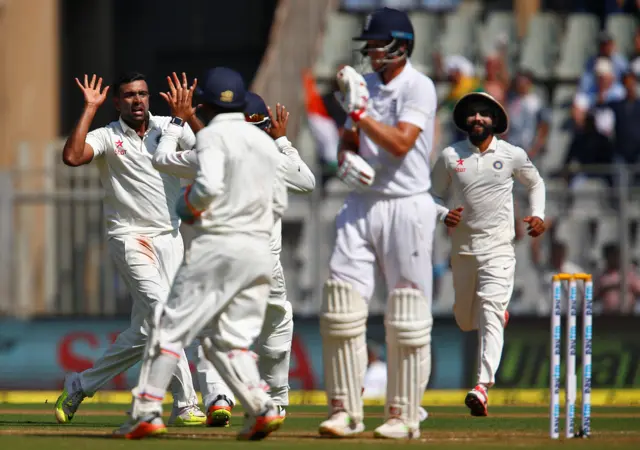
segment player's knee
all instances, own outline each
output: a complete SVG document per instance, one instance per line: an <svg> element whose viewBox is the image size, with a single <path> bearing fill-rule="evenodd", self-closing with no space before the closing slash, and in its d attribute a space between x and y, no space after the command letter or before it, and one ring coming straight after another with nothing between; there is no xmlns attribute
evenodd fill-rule
<svg viewBox="0 0 640 450"><path fill-rule="evenodd" d="M320 330L322 335L327 337L344 338L349 338L356 337L366 331L366 323L368 315L368 306L359 293L347 282L330 279L325 283L323 293L323 302L320 315Z"/></svg>
<svg viewBox="0 0 640 450"><path fill-rule="evenodd" d="M404 288L392 290L388 300L385 322L386 329L391 339L399 345L403 346L418 347L430 344L433 321L429 304L422 292L416 289Z"/></svg>

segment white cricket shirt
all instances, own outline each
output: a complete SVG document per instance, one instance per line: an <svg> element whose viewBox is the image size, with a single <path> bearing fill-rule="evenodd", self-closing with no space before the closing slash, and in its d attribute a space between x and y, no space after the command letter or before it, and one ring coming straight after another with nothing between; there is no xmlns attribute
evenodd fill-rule
<svg viewBox="0 0 640 450"><path fill-rule="evenodd" d="M178 146L181 133L181 126L170 124L165 131L153 159L154 167L163 172L174 174L187 179L194 179L198 170L197 153L193 150L176 151ZM313 173L300 157L298 152L285 136L274 140L279 152L278 156L280 160L279 171L282 175L287 189L292 192L299 193L309 193L315 188L315 178ZM272 254L279 257L282 245L282 239L281 232L282 228L281 217L277 217L272 232L270 246Z"/></svg>
<svg viewBox="0 0 640 450"><path fill-rule="evenodd" d="M453 232L452 237L453 250L462 255L472 255L487 254L498 248L511 245L515 236L514 223L513 177L517 178L528 190L532 216L536 216L544 220L545 202L545 188L544 181L524 150L494 137L487 150L483 153L467 140L457 142L443 150L432 171L432 194L437 203L439 220L444 220L449 211L442 203L448 187L452 187L452 208L463 206L462 219Z"/></svg>
<svg viewBox="0 0 640 450"><path fill-rule="evenodd" d="M194 208L204 212L193 226L198 232L209 234L241 234L259 238L270 239L276 218L282 216L288 203L286 188L282 174L278 171L281 161L279 151L272 138L263 131L246 121L243 113L224 113L217 116L203 129L198 132L196 143L196 152L198 163L198 170L188 199Z"/></svg>
<svg viewBox="0 0 640 450"><path fill-rule="evenodd" d="M397 157L377 145L360 129L359 135L360 141L359 153L376 171L374 183L368 188L385 196L402 197L428 192L430 185L430 163L429 155L433 148L435 120L437 105L437 97L434 84L431 79L414 68L408 59L403 71L386 85L382 83L377 73L369 73L364 76L370 95L367 114L375 120L394 127L400 122L406 122L418 126L422 131L419 135L413 148L404 157ZM350 129L353 123L348 119L345 128Z"/></svg>
<svg viewBox="0 0 640 450"><path fill-rule="evenodd" d="M93 160L98 166L102 185L106 192L103 206L108 236L131 234L153 236L178 229L180 220L175 211L176 202L180 192L180 177L160 173L153 167L152 159L163 131L169 124L171 117L163 116L150 115L148 131L141 138L136 132L120 119L88 133L86 141L94 150ZM179 144L183 148L192 148L196 143L195 135L186 124L182 131Z"/></svg>

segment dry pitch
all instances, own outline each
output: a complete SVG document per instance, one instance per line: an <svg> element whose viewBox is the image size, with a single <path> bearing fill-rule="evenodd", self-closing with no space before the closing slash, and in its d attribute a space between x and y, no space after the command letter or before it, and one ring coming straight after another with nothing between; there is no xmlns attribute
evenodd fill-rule
<svg viewBox="0 0 640 450"><path fill-rule="evenodd" d="M232 427L228 429L208 429L204 427L171 428L167 437L137 441L115 440L110 433L125 420L126 405L87 404L82 406L71 424L59 426L55 421L51 404L8 405L0 403L0 448L22 450L50 450L87 448L93 450L127 448L163 450L211 449L213 445L225 445L224 449L248 446L278 449L331 449L337 445L346 446L366 445L369 449L393 447L400 445L427 445L429 449L444 448L448 449L491 448L507 448L542 449L549 448L640 449L640 407L594 407L592 418L593 433L591 439L580 439L552 441L548 438L548 421L547 408L506 406L491 408L489 418L471 418L464 407L435 406L428 408L430 417L422 424L422 439L410 442L393 442L374 439L371 432L381 421L383 411L381 407L371 406L366 409L366 424L368 432L359 438L339 441L317 437L316 428L325 415L325 408L316 406L293 406L289 408L287 419L283 428L264 441L257 443L237 442L234 437L242 421L241 412L237 410Z"/></svg>

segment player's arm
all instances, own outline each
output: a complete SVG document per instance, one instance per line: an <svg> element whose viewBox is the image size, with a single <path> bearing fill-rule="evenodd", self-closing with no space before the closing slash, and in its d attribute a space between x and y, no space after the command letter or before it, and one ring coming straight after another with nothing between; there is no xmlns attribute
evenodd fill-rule
<svg viewBox="0 0 640 450"><path fill-rule="evenodd" d="M282 218L288 206L288 198L286 178L286 174L282 167L277 167L276 176L274 181L273 202L274 223L278 218Z"/></svg>
<svg viewBox="0 0 640 450"><path fill-rule="evenodd" d="M446 207L444 199L451 184L451 176L447 168L443 151L436 161L431 173L431 182L432 180L431 194L434 199L435 203L438 220L443 222L449 227L455 227L460 222L462 215L463 207L458 207L452 210Z"/></svg>
<svg viewBox="0 0 640 450"><path fill-rule="evenodd" d="M109 90L109 85L102 89L102 77L96 79L95 73L89 82L88 75L84 75L84 81L82 84L76 77L75 82L83 92L85 103L83 111L80 118L65 143L62 158L64 163L69 166L78 166L90 163L94 157L105 151L105 145L98 132L87 142L87 137L89 133L89 129L97 111L104 102Z"/></svg>
<svg viewBox="0 0 640 450"><path fill-rule="evenodd" d="M515 178L527 188L531 211L530 215L522 220L529 225L528 234L533 237L541 235L545 230L545 226L544 222L546 201L546 193L545 184L537 169L533 164L523 149L516 147L514 149L514 163L513 174Z"/></svg>
<svg viewBox="0 0 640 450"><path fill-rule="evenodd" d="M153 165L156 170L183 178L188 179L194 179L197 173L198 167L197 153L193 150L186 150L178 151L179 141L184 131L183 127L175 124L169 124L164 131L152 160Z"/></svg>
<svg viewBox="0 0 640 450"><path fill-rule="evenodd" d="M216 196L222 193L224 186L224 178L225 154L218 144L217 139L209 133L203 134L204 132L198 135L196 148L198 163L198 171L194 182L187 197L187 206L190 210L201 212L207 209Z"/></svg>
<svg viewBox="0 0 640 450"><path fill-rule="evenodd" d="M284 182L287 188L295 192L302 193L310 193L315 187L315 177L309 168L300 157L299 153L292 145L286 136L289 114L284 105L276 104L276 113L274 115L270 107L267 107L271 123L267 132L273 138L280 153L284 156L282 165Z"/></svg>
<svg viewBox="0 0 640 450"><path fill-rule="evenodd" d="M428 78L416 80L416 84L406 91L405 96L402 100L401 108L398 112L398 124L393 126L378 122L369 116L365 116L357 123L361 130L373 141L388 152L397 157L401 157L407 154L414 146L416 141L423 130L433 134L435 125L434 119L437 107L437 97L434 85Z"/></svg>

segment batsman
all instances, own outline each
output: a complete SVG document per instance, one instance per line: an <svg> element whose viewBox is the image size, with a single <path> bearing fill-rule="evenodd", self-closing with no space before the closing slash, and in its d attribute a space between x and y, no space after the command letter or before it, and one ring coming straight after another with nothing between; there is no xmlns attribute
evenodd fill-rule
<svg viewBox="0 0 640 450"><path fill-rule="evenodd" d="M488 416L488 389L495 384L495 376L499 366L504 342L504 328L508 321L507 308L513 292L516 259L514 246L515 230L513 187L515 178L525 186L528 191L531 214L523 219L529 225L528 234L534 238L544 233L545 189L544 181L524 150L496 137L508 130L508 117L504 109L493 97L485 93L469 93L458 101L453 112L454 125L467 134L468 139L457 142L443 150L432 171L433 185L432 192L437 203L439 219L453 229L452 238L451 262L455 294L454 313L456 321L462 331L478 330L479 346L477 384L466 396L465 403L473 416ZM450 186L456 207L451 210L444 206L443 197Z"/></svg>
<svg viewBox="0 0 640 450"><path fill-rule="evenodd" d="M364 431L361 391L367 366L366 327L369 301L373 293L376 269L381 268L389 292L385 321L388 367L385 422L374 431L377 438L414 439L419 437L419 408L430 374L432 267L432 243L436 220L436 206L430 194L429 157L433 144L436 92L432 80L414 68L409 60L414 44L414 29L406 13L391 8L381 8L367 18L362 34L354 40L366 42L361 53L369 57L374 72L363 76L350 66L345 67L337 74L340 102L349 115L339 150L338 176L353 189L336 219L337 236L330 264L330 278L325 284L320 320L323 349L325 384L329 406L329 418L320 425L319 434L337 437L354 436Z"/></svg>

